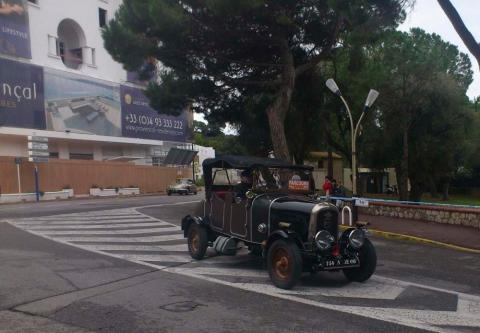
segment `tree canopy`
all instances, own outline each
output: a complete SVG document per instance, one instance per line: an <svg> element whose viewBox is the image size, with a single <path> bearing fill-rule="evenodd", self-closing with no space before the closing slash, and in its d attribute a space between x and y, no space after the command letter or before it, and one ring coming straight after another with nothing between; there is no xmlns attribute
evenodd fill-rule
<svg viewBox="0 0 480 333"><path fill-rule="evenodd" d="M350 40L371 41L378 33L394 27L404 18L404 7L411 1L405 0L183 0L125 0L114 18L104 30L105 47L116 60L124 64L126 69L139 71L148 76L150 67L143 65L148 60L157 59L165 68L156 82L151 84L147 92L153 107L164 112L174 113L188 103L192 103L194 111L204 113L207 120L242 121L246 106L258 103L264 107L250 107L255 117L264 117L268 121L270 138L276 157L286 159L291 158L285 134L285 121L290 110L292 98L297 89L296 82L300 76L314 69L320 62L331 58L334 50Z"/></svg>
<svg viewBox="0 0 480 333"><path fill-rule="evenodd" d="M408 179L411 187L410 200L418 200L424 191L437 185L447 186L461 161L460 155L471 113L466 112L468 105L467 90L472 81L471 63L467 55L459 52L456 46L444 41L436 34L428 34L420 29L412 29L409 33L399 32L388 33L380 42L365 48L365 64L351 82L354 90L373 84L381 93L376 110L367 122L367 131L362 142L362 148L369 165L381 167L395 166L401 199L408 199Z"/></svg>

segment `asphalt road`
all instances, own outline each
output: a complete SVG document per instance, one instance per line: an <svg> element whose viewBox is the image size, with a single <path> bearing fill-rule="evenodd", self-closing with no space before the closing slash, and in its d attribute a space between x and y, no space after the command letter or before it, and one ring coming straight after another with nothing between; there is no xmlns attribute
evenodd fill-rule
<svg viewBox="0 0 480 333"><path fill-rule="evenodd" d="M195 196L191 195L187 196L147 196L104 198L90 199L76 199L60 201L44 201L37 203L22 203L7 205L0 205L0 219L11 218L37 217L54 215L66 213L70 213L87 212L122 208L133 207L137 207L162 204L171 203L199 201L202 195L201 193Z"/></svg>
<svg viewBox="0 0 480 333"><path fill-rule="evenodd" d="M377 273L365 284L347 283L340 273L325 273L304 276L300 285L292 291L285 292L271 286L262 261L242 251L235 257L217 256L210 252L208 259L195 263L188 256L178 225L181 217L194 209L194 204L181 203L199 199L192 197L147 197L126 199L60 202L45 204L25 204L0 207L0 218L9 221L0 224L0 332L251 332L302 332L416 332L427 331L450 332L480 332L480 256L411 243L373 239L379 258Z"/></svg>

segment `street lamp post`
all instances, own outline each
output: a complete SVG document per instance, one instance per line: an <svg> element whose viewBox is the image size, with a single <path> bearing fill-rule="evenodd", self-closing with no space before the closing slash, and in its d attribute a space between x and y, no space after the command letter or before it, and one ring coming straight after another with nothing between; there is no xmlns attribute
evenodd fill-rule
<svg viewBox="0 0 480 333"><path fill-rule="evenodd" d="M353 197L357 196L357 159L356 142L360 125L364 118L367 112L373 104L379 95L379 92L373 89L370 90L365 103L364 108L358 121L355 126L352 114L348 104L342 94L335 81L331 78L326 81L326 85L330 91L331 91L340 98L344 105L347 111L349 117L351 129L351 135L352 157L352 187Z"/></svg>

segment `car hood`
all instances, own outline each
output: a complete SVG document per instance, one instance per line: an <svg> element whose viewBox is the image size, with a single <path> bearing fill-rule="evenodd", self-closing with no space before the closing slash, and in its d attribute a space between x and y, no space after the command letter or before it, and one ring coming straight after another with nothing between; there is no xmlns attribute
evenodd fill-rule
<svg viewBox="0 0 480 333"><path fill-rule="evenodd" d="M270 211L270 209L275 210L294 211L303 213L310 214L314 206L320 202L316 201L307 197L299 196L288 194L275 193L275 194L268 193L260 195L254 199L252 205L254 210L257 214L264 215L261 213Z"/></svg>
<svg viewBox="0 0 480 333"><path fill-rule="evenodd" d="M310 214L313 208L318 202L311 200L307 198L300 197L290 196L285 195L277 198L272 201L271 208L275 210L294 211L303 213Z"/></svg>

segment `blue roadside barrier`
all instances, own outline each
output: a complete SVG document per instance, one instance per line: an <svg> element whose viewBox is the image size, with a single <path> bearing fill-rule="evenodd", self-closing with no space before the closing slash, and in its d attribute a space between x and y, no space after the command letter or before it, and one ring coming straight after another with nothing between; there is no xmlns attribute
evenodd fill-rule
<svg viewBox="0 0 480 333"><path fill-rule="evenodd" d="M361 197L337 197L331 196L329 197L323 196L318 197L323 200L334 200L334 201L338 200L348 202L352 202L358 200L364 200L370 202L375 202L390 203L410 205L421 206L435 206L442 207L461 208L476 209L480 209L480 206L476 205L464 205L444 204L440 203L422 202L403 201L386 199L380 199Z"/></svg>

